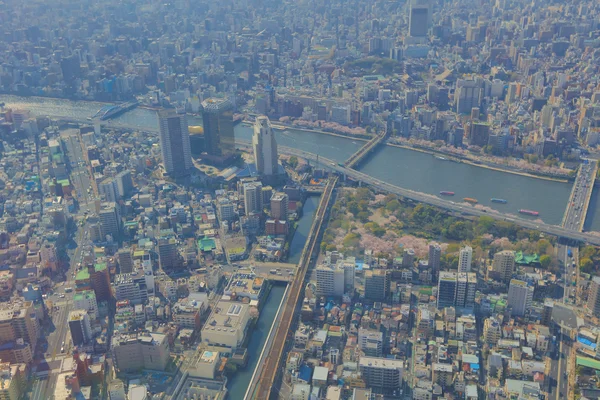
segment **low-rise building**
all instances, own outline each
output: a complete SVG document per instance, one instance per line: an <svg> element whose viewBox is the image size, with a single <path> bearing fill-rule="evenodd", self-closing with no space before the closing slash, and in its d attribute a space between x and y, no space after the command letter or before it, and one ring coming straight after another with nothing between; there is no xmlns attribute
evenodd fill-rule
<svg viewBox="0 0 600 400"><path fill-rule="evenodd" d="M220 300L214 307L212 312L202 329L201 334L203 343L219 347L229 348L234 352L243 342L250 319L250 305L242 303L222 300Z"/></svg>

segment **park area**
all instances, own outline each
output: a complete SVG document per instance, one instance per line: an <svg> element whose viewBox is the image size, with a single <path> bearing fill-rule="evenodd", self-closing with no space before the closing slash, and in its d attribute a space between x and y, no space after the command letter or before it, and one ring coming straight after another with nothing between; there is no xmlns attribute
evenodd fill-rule
<svg viewBox="0 0 600 400"><path fill-rule="evenodd" d="M520 253L522 264L547 269L551 272L559 272L559 264L555 254L555 238L547 238L536 231L525 229L507 221L496 221L490 217L470 218L457 218L438 208L423 204L415 204L393 195L377 194L367 188L345 188L339 192L336 202L331 211L331 218L321 245L323 251L341 250L344 254L362 258L365 250L370 250L375 257L391 260L402 256L404 249L412 248L418 258L426 258L430 242L438 242L442 248L442 267L453 269L458 265L458 253L462 245L470 245L474 252L474 260L489 259L497 252L503 250L513 250Z"/></svg>

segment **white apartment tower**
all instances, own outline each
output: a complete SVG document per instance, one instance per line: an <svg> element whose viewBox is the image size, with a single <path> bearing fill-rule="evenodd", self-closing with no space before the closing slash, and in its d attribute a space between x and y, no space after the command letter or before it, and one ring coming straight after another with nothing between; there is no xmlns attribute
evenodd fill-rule
<svg viewBox="0 0 600 400"><path fill-rule="evenodd" d="M512 279L510 282L508 294L508 304L512 309L512 315L517 316L524 316L526 312L531 306L533 300L534 288L527 285L527 283L523 281L515 279Z"/></svg>
<svg viewBox="0 0 600 400"><path fill-rule="evenodd" d="M256 118L254 125L254 132L252 142L256 165L256 168L259 174L266 176L276 175L278 172L278 156L276 139L269 119L265 116L260 116Z"/></svg>
<svg viewBox="0 0 600 400"><path fill-rule="evenodd" d="M465 273L470 272L471 268L472 260L472 254L473 250L470 246L466 246L462 248L461 249L459 255L458 272L461 273Z"/></svg>

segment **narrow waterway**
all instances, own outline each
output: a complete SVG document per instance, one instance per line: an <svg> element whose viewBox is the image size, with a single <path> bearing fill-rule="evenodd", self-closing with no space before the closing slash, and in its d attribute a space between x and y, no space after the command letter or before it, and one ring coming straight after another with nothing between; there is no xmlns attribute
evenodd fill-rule
<svg viewBox="0 0 600 400"><path fill-rule="evenodd" d="M243 399L259 359L262 350L268 337L268 335L281 302L285 291L285 286L281 285L273 285L270 293L266 300L254 330L251 334L247 349L249 359L246 367L237 371L233 377L228 382L229 399Z"/></svg>
<svg viewBox="0 0 600 400"><path fill-rule="evenodd" d="M476 198L481 204L509 214L517 214L519 209L528 209L538 211L540 219L549 224L560 224L568 199L572 184L537 179L488 169L475 166L436 159L432 155L411 150L387 146L383 148L363 164L361 171L387 182L409 189L436 195L441 191L452 191L456 193L454 201L461 201L465 197ZM363 142L348 138L290 129L275 132L278 144L321 155L337 162L343 162L353 153L360 148ZM81 119L85 119L95 113L103 104L95 102L75 102L64 100L0 95L0 102L5 102L7 107L29 109L33 115L43 115ZM118 117L113 122L124 127L157 130L156 112L148 109L138 108ZM596 216L595 210L600 201L595 194L589 207L591 216L586 224L587 230L600 230L600 215ZM252 134L252 128L243 124L238 124L235 129L235 136L248 141ZM491 198L501 198L507 200L506 204L491 203ZM200 119L191 116L190 125L201 123Z"/></svg>
<svg viewBox="0 0 600 400"><path fill-rule="evenodd" d="M248 365L243 369L237 371L235 375L228 383L229 399L243 399L267 339L276 314L283 298L286 286L274 284L262 310L258 321L249 341L247 350L249 357ZM298 226L290 244L290 254L288 262L296 264L299 260L319 202L319 197L314 196L307 198L304 204L302 216L298 222Z"/></svg>
<svg viewBox="0 0 600 400"><path fill-rule="evenodd" d="M318 207L320 197L316 196L311 196L306 198L303 209L303 216L298 222L298 226L290 244L290 248L288 262L297 264L300 260L300 257L313 221L314 215Z"/></svg>

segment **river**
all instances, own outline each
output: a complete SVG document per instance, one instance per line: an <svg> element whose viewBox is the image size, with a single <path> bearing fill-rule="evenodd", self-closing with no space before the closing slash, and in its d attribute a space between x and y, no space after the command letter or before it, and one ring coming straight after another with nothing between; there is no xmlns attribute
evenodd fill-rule
<svg viewBox="0 0 600 400"><path fill-rule="evenodd" d="M542 221L552 224L560 224L569 196L572 184L532 178L470 165L437 159L429 154L388 146L383 148L362 164L361 171L385 181L405 188L436 195L442 190L456 192L456 201L460 201L464 197L476 198L481 204L509 214L516 214L519 209L529 209L539 211ZM279 144L318 154L338 162L343 162L361 146L363 142L341 137L291 129L276 132L276 137ZM35 115L46 115L79 119L84 119L94 114L103 104L94 102L74 102L60 99L28 98L4 95L0 97L0 101L11 107L29 109ZM115 119L115 125L157 130L157 118L152 110L138 108ZM593 207L600 204L599 196L595 195L591 204L589 216L586 225L588 230L600 230L600 215L596 216ZM252 128L243 124L238 124L235 129L235 136L241 139L249 140L252 134ZM507 204L490 203L493 197L507 199ZM191 117L189 124L200 124L198 118Z"/></svg>

